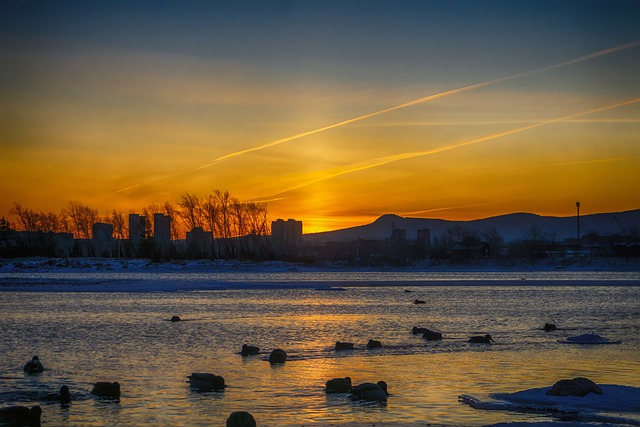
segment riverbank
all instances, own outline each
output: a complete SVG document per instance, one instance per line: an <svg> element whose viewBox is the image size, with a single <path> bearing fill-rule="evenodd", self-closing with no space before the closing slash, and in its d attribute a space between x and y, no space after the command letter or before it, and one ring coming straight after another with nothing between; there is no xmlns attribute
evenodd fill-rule
<svg viewBox="0 0 640 427"><path fill-rule="evenodd" d="M425 299L419 296L426 288L441 287L564 287L640 286L640 271L543 270L513 271L469 270L447 271L409 269L321 269L285 263L238 264L226 262L218 264L210 261L181 263L145 264L145 260L128 260L121 264L117 261L110 260L106 264L99 260L75 260L71 261L62 260L62 265L43 260L30 260L15 264L9 264L0 270L0 292L162 292L273 289L308 289L319 292L326 291L342 291L355 288L394 287L403 289L410 301Z"/></svg>
<svg viewBox="0 0 640 427"><path fill-rule="evenodd" d="M170 260L157 262L147 259L83 258L56 258L33 257L27 258L0 259L0 273L23 272L65 272L98 271L183 272L307 272L389 271L410 272L422 271L427 272L495 272L592 271L640 272L640 259L599 258L578 264L563 265L546 262L529 263L524 262L508 265L491 262L460 264L437 263L427 260L407 266L356 266L339 263L327 263L323 264L276 261L257 262L230 260Z"/></svg>

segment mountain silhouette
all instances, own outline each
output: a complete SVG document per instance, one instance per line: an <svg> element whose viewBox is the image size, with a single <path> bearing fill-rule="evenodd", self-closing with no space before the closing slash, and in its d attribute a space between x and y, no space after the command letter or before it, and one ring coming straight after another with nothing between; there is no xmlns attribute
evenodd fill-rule
<svg viewBox="0 0 640 427"><path fill-rule="evenodd" d="M559 242L569 238L575 238L577 233L577 225L576 216L564 217L543 216L530 213L513 213L488 218L466 221L452 221L440 219L430 219L402 217L394 214L387 214L383 215L370 224L326 232L304 234L305 242L318 243L329 241L348 241L360 239L382 240L390 237L394 227L406 230L407 239L415 239L419 229L430 229L431 240L447 233L447 229L458 226L462 226L469 230L480 233L490 229L496 229L505 242L528 239L534 226L547 239ZM628 211L585 215L580 215L580 235L583 236L591 232L597 232L600 236L611 235L627 236L640 233L640 209Z"/></svg>

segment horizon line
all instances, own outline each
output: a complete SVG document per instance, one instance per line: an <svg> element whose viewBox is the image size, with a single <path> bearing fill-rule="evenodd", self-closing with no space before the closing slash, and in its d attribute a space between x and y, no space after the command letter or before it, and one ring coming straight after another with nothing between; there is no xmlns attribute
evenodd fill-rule
<svg viewBox="0 0 640 427"><path fill-rule="evenodd" d="M386 216L393 216L402 219L413 220L440 221L452 223L455 222L468 222L479 221L507 216L514 215L531 215L539 217L564 219L577 217L574 215L560 216L523 211L513 211L515 212L510 212L472 219L449 219L429 217L420 217L404 216L394 213L389 213L381 214L375 218L372 222L338 229L322 231L318 231L302 234L317 234L337 232L370 225L382 218ZM637 208L617 211L596 212L584 214L580 214L580 218L598 215L610 215L623 214L638 211L640 211L640 207ZM454 208L443 208L439 209L434 209L431 211L442 210L448 210ZM478 204L481 205L490 204L488 203Z"/></svg>

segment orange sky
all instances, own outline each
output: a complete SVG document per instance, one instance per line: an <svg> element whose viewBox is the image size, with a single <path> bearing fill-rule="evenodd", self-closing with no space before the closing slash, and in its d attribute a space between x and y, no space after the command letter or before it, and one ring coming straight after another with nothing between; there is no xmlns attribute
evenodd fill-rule
<svg viewBox="0 0 640 427"><path fill-rule="evenodd" d="M583 2L580 10L550 2L505 3L500 10L477 6L477 2L384 2L343 4L339 2L293 2L284 10L281 3L262 2L246 8L214 2L205 11L189 4L155 8L142 2L124 15L117 4L89 5L73 1L56 10L30 9L10 0L0 7L0 92L0 166L0 215L8 216L14 201L36 210L58 211L72 201L85 203L106 214L112 210L135 211L152 202L177 201L184 191L204 196L215 189L227 190L242 200L268 201L269 217L303 220L305 233L366 224L383 214L452 219L473 219L513 212L571 216L579 199L584 214L640 208L640 55L639 4L631 2Z"/></svg>

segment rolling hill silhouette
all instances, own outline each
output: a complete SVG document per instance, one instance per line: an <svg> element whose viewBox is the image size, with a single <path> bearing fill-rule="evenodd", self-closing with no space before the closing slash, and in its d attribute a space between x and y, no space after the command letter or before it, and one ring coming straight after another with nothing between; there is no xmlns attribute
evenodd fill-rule
<svg viewBox="0 0 640 427"><path fill-rule="evenodd" d="M406 230L407 239L415 239L419 229L430 229L431 240L447 233L447 229L460 225L470 230L480 233L489 229L495 228L503 239L507 242L526 239L533 227L537 227L543 234L545 238L560 242L567 238L576 237L577 231L576 216L564 217L541 216L529 213L514 213L470 221L453 221L438 219L407 218L392 214L383 215L370 224L332 231L304 235L305 242L318 243L329 241L348 241L360 239L371 239L380 240L390 237L393 227ZM581 236L593 231L602 236L609 235L629 236L640 232L640 209L628 211L585 215L580 215L580 232Z"/></svg>

